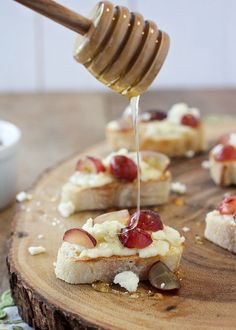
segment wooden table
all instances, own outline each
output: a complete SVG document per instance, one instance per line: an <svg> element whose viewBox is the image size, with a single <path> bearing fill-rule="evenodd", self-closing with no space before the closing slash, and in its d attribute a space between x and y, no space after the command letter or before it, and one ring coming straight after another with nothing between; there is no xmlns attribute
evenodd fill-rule
<svg viewBox="0 0 236 330"><path fill-rule="evenodd" d="M126 99L121 96L110 93L105 94L97 93L57 93L52 94L0 95L0 118L11 121L20 127L23 133L19 161L18 192L28 188L42 171L74 153L79 152L93 144L104 139L104 127L107 121L120 115L127 103ZM168 109L173 103L185 101L191 105L199 107L204 114L222 113L236 116L236 90L181 91L177 90L174 91L162 91L146 93L142 98L141 107L145 109L151 108ZM8 282L5 261L7 250L7 243L11 230L11 220L13 213L13 206L0 212L0 293L8 287Z"/></svg>

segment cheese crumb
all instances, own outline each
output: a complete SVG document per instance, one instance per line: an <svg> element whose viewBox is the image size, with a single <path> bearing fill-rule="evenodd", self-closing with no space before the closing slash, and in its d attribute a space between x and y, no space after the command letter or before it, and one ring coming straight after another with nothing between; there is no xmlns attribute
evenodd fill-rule
<svg viewBox="0 0 236 330"><path fill-rule="evenodd" d="M18 202L22 202L25 201L30 200L32 199L32 195L23 191L21 192L16 195L16 199Z"/></svg>
<svg viewBox="0 0 236 330"><path fill-rule="evenodd" d="M179 182L174 182L172 183L171 184L171 191L179 194L184 194L186 193L187 189L186 185Z"/></svg>
<svg viewBox="0 0 236 330"><path fill-rule="evenodd" d="M59 213L64 217L66 218L70 216L70 215L74 213L75 209L75 208L74 204L70 201L66 202L64 202L59 204L58 209Z"/></svg>
<svg viewBox="0 0 236 330"><path fill-rule="evenodd" d="M44 235L43 234L39 234L38 236L38 240L39 238L40 240L44 238Z"/></svg>
<svg viewBox="0 0 236 330"><path fill-rule="evenodd" d="M137 291L138 284L139 282L139 278L136 274L131 271L125 271L116 275L113 281L116 284L118 284L125 289L130 292L134 292Z"/></svg>
<svg viewBox="0 0 236 330"><path fill-rule="evenodd" d="M186 157L189 158L193 158L195 154L196 153L192 150L188 150L185 154Z"/></svg>
<svg viewBox="0 0 236 330"><path fill-rule="evenodd" d="M189 230L191 229L185 226L184 227L183 226L181 230L186 233L187 232L191 231Z"/></svg>
<svg viewBox="0 0 236 330"><path fill-rule="evenodd" d="M201 167L204 169L209 169L210 167L210 162L207 160L206 160L201 163Z"/></svg>
<svg viewBox="0 0 236 330"><path fill-rule="evenodd" d="M230 144L235 147L236 147L236 133L232 133L230 136L229 140L229 144Z"/></svg>
<svg viewBox="0 0 236 330"><path fill-rule="evenodd" d="M31 255L35 255L39 254L47 252L46 251L46 249L44 247L40 246L32 246L28 248L28 250Z"/></svg>
<svg viewBox="0 0 236 330"><path fill-rule="evenodd" d="M163 282L162 284L161 282L160 288L163 289L164 289L166 284Z"/></svg>

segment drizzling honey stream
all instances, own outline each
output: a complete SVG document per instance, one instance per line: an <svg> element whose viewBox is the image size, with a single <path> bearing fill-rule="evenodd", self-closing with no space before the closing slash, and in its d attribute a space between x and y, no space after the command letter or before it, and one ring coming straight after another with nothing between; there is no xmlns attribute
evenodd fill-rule
<svg viewBox="0 0 236 330"><path fill-rule="evenodd" d="M137 97L132 97L130 101L130 106L132 111L133 123L135 135L135 146L136 150L137 168L137 213L139 216L140 208L140 200L141 188L140 190L141 182L141 178L140 161L139 134L138 124L139 110L139 104L140 96L135 96Z"/></svg>

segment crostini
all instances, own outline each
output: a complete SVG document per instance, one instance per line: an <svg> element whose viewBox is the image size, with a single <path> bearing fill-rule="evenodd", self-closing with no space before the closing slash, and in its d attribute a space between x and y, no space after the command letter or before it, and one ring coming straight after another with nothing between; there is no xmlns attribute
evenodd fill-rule
<svg viewBox="0 0 236 330"><path fill-rule="evenodd" d="M140 150L149 150L161 152L171 157L180 156L184 156L188 157L206 149L206 144L203 124L200 117L200 113L198 109L188 107L188 105L184 103L180 103L174 105L167 113L155 110L147 111L139 115ZM125 148L129 150L135 150L134 130L132 123L132 115L128 107L120 119L112 121L106 126L106 136L109 143L113 150L117 150L121 148Z"/></svg>
<svg viewBox="0 0 236 330"><path fill-rule="evenodd" d="M103 214L93 219L88 219L82 228L74 228L65 232L62 245L59 250L56 263L55 273L58 278L72 284L79 284L92 283L97 281L112 282L117 274L127 271L135 273L141 281L149 278L149 272L156 263L160 261L171 271L175 272L179 266L183 249L184 237L180 236L179 232L172 228L163 224L158 213L151 210L141 210L139 214L136 212L131 216L127 210L123 210L114 212Z"/></svg>
<svg viewBox="0 0 236 330"><path fill-rule="evenodd" d="M78 161L75 172L69 179L62 189L60 202L58 209L62 216L67 217L75 212L86 210L106 209L110 207L127 208L136 206L137 202L137 178L138 174L136 152L129 153L125 148L116 153L112 153L103 159L88 156ZM160 205L168 201L170 190L171 175L168 169L169 161L168 157L162 154L154 152L140 152L141 189L140 202L142 206Z"/></svg>
<svg viewBox="0 0 236 330"><path fill-rule="evenodd" d="M205 237L217 245L234 253L236 253L236 195L231 195L233 196L228 196L223 200L218 209L211 212L207 214L206 219Z"/></svg>
<svg viewBox="0 0 236 330"><path fill-rule="evenodd" d="M211 177L216 184L223 186L236 185L236 133L231 133L233 134L228 134L224 136L220 139L219 144L214 147L210 153L209 159L210 161L210 171Z"/></svg>

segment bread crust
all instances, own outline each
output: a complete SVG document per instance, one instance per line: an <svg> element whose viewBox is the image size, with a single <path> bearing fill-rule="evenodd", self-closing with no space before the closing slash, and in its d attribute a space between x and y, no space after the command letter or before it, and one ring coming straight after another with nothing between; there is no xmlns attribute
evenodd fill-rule
<svg viewBox="0 0 236 330"><path fill-rule="evenodd" d="M223 216L219 217L214 217L213 213L209 213L206 218L206 226L204 234L207 239L219 246L224 248L236 254L236 223L234 223L233 218L232 216L232 222L226 221Z"/></svg>
<svg viewBox="0 0 236 330"><path fill-rule="evenodd" d="M61 203L72 202L75 207L75 211L94 210L106 209L112 207L124 208L135 207L137 203L137 182L128 183L115 181L100 187L83 188L75 185L69 182L64 185L61 196ZM146 206L159 205L167 202L169 197L170 189L171 175L169 171L167 171L157 180L141 181L141 194L140 198L141 206Z"/></svg>
<svg viewBox="0 0 236 330"><path fill-rule="evenodd" d="M210 154L210 173L211 177L216 184L218 185L225 186L236 185L236 161L216 161L214 156L212 152Z"/></svg>
<svg viewBox="0 0 236 330"><path fill-rule="evenodd" d="M206 150L206 145L204 131L204 127L201 122L197 128L186 127L188 128L185 131L181 132L175 136L164 134L152 136L146 136L144 132L147 127L148 127L149 123L139 123L140 131L140 150L148 150L157 151L166 154L167 156L174 157L185 156L188 151L192 151L196 153L202 151ZM135 150L134 133L133 129L127 129L123 130L115 129L110 128L108 123L106 130L106 137L109 144L113 150L118 150L121 148L125 148L131 151Z"/></svg>
<svg viewBox="0 0 236 330"><path fill-rule="evenodd" d="M60 249L59 249L55 271L56 277L70 284L81 284L92 283L97 281L112 282L117 273L128 270L132 271L139 276L140 280L144 280L148 279L148 273L153 264L159 261L161 261L167 265L173 272L178 269L182 254L183 246L171 247L167 255L163 257L157 256L146 258L140 258L138 255L121 257L117 256L107 257L101 257L94 259L87 259L81 260L68 256L67 252L63 244Z"/></svg>

